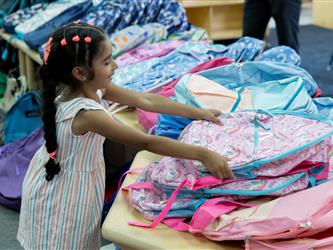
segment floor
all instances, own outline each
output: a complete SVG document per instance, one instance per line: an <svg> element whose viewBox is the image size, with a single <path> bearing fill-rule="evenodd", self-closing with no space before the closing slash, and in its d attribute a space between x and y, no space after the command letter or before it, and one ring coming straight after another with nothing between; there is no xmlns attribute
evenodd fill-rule
<svg viewBox="0 0 333 250"><path fill-rule="evenodd" d="M19 214L18 212L11 209L8 209L0 205L0 239L0 250L21 250L23 249L20 245L16 238L17 231L18 227L19 218ZM101 250L114 250L116 249L114 245L110 242L105 240L102 237L102 246Z"/></svg>

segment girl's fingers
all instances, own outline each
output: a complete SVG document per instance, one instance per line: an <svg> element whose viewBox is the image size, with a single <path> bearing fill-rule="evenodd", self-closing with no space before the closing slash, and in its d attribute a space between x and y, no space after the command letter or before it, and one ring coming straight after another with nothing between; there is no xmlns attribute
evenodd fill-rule
<svg viewBox="0 0 333 250"><path fill-rule="evenodd" d="M223 122L216 117L214 116L212 119L213 122L220 125L223 125Z"/></svg>

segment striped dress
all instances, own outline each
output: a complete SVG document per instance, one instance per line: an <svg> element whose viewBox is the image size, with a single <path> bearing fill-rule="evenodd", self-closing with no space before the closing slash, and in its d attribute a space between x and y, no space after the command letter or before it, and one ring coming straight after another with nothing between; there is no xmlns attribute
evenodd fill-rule
<svg viewBox="0 0 333 250"><path fill-rule="evenodd" d="M44 145L37 151L31 162L23 183L22 192L22 199L18 235L18 239L23 247L27 249L99 249L100 245L100 227L104 196L105 182L105 167L103 155L103 143L105 138L95 133L90 132L77 136L72 133L71 126L73 119L80 110L105 110L105 101L100 104L90 99L81 97L65 102L57 102L56 125L57 140L58 144L56 161L60 163L61 171L49 182L45 180L46 172L44 166L48 160L49 156Z"/></svg>

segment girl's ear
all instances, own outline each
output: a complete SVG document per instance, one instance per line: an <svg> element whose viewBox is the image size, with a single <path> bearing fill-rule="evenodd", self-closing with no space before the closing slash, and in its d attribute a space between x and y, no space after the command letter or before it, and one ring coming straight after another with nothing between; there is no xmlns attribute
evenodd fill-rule
<svg viewBox="0 0 333 250"><path fill-rule="evenodd" d="M73 73L74 78L82 82L87 80L88 73L84 68L79 66L75 66L72 70L72 75Z"/></svg>

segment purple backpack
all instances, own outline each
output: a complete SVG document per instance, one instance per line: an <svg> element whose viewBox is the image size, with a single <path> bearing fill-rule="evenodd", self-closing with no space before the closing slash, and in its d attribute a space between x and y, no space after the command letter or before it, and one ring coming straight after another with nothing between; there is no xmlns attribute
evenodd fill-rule
<svg viewBox="0 0 333 250"><path fill-rule="evenodd" d="M31 160L36 152L42 145L44 141L43 136L43 131L41 128L35 130L27 136L19 140L17 140L0 147L0 204L7 207L12 209L19 210L20 209L21 201L22 187L23 181Z"/></svg>

